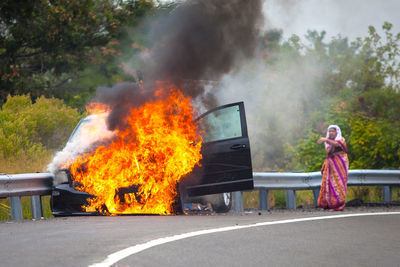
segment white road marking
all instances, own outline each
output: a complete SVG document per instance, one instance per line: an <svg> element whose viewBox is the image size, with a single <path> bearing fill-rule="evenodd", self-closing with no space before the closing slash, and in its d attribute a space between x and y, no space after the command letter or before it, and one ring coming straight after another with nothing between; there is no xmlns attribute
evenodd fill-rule
<svg viewBox="0 0 400 267"><path fill-rule="evenodd" d="M171 236L155 239L141 244L135 245L111 254L102 262L93 264L88 267L107 267L112 265L123 259L132 255L153 247L175 241L197 236L228 231L244 229L248 228L272 225L281 224L285 224L299 222L312 221L332 219L353 217L366 216L391 215L400 215L400 212L378 212L374 213L367 213L347 214L326 216L312 217L293 219L265 222L251 224L245 225L231 226L198 231L192 232Z"/></svg>

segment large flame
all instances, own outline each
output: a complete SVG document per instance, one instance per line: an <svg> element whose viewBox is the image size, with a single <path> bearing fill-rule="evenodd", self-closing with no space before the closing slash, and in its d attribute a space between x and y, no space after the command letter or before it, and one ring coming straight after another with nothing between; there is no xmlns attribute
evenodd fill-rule
<svg viewBox="0 0 400 267"><path fill-rule="evenodd" d="M171 214L175 212L173 205L177 196L177 184L184 175L190 173L201 158L201 138L193 118L193 112L189 97L184 97L180 91L173 89L166 96L159 92L158 98L130 111L130 115L125 120L127 127L123 130L115 131L113 141L106 145L99 146L95 151L79 156L70 166L71 173L78 190L93 194L97 198L89 199L89 205L83 208L87 211L97 211L108 214L131 213L156 214ZM109 111L105 106L99 108Z"/></svg>

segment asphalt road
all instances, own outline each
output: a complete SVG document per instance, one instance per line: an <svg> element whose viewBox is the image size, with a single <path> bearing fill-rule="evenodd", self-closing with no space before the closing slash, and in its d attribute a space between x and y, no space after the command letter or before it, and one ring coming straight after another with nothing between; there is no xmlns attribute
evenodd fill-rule
<svg viewBox="0 0 400 267"><path fill-rule="evenodd" d="M110 266L272 266L400 266L400 208L358 209L347 208L345 212L327 212L315 210L280 211L217 215L165 216L74 217L39 220L27 220L19 222L0 222L0 266L89 266L95 263L103 263L110 254L128 248L132 248L120 254L122 258ZM386 215L344 217L345 215L385 212ZM221 230L196 233L191 236L185 234L208 229L219 229ZM387 212L398 212L388 216Z"/></svg>

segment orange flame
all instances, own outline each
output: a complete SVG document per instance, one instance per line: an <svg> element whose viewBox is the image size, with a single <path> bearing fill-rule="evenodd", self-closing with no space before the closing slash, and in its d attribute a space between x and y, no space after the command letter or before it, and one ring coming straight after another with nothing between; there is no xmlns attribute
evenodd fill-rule
<svg viewBox="0 0 400 267"><path fill-rule="evenodd" d="M166 97L159 95L158 99L130 111L130 115L126 120L128 127L120 131L116 131L116 138L107 146L99 146L94 152L79 156L70 166L70 170L78 190L84 191L97 197L89 200L89 205L83 208L87 211L96 210L106 214L131 213L154 214L172 214L174 210L173 206L177 193L177 184L184 175L190 173L202 157L200 152L202 140L193 119L193 111L189 98L184 97L180 91L172 89ZM124 192L124 188L131 188Z"/></svg>
<svg viewBox="0 0 400 267"><path fill-rule="evenodd" d="M111 110L109 106L105 104L97 102L93 102L86 105L86 111L87 115L90 114L100 114L109 112Z"/></svg>

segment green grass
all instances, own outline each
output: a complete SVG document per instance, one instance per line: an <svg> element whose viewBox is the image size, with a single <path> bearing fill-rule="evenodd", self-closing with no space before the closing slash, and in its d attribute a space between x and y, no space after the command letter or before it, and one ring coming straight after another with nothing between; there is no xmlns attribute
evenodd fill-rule
<svg viewBox="0 0 400 267"><path fill-rule="evenodd" d="M0 220L11 220L11 210L9 197L5 199L1 199L0 202ZM31 207L31 201L29 196L24 196L26 197L21 197L21 202L23 214L23 218L26 219L30 219L32 218ZM49 218L53 217L51 212L50 205L50 196L42 196L42 211L43 217L48 218Z"/></svg>

